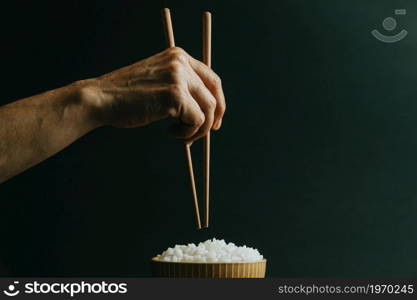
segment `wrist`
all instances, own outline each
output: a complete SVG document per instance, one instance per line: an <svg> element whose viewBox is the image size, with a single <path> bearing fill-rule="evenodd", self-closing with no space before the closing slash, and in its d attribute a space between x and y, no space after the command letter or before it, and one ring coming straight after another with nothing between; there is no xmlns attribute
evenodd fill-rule
<svg viewBox="0 0 417 300"><path fill-rule="evenodd" d="M90 123L94 128L99 127L105 125L102 118L101 113L101 93L96 79L87 79L74 82L71 86L75 91L77 100L86 117L86 121Z"/></svg>

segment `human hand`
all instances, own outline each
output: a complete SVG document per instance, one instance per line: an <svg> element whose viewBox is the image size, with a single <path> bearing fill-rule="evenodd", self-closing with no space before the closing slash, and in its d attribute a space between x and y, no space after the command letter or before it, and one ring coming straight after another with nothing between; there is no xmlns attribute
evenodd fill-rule
<svg viewBox="0 0 417 300"><path fill-rule="evenodd" d="M221 126L223 116L226 108L224 94L222 89L220 77L204 64L192 57L180 48L174 47L133 64L91 80L91 84L84 88L83 97L93 104L95 116L102 124L120 127L134 127L143 126L155 121L170 117L178 118L180 122L173 129L174 135L187 141L194 141L206 135L210 129L218 130Z"/></svg>

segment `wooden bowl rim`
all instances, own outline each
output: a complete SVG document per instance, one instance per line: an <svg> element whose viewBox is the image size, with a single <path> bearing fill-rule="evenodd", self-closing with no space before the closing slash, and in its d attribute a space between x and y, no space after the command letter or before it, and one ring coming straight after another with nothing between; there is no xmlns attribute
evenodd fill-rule
<svg viewBox="0 0 417 300"><path fill-rule="evenodd" d="M154 257L150 260L153 262L161 263L178 264L186 264L205 265L212 265L225 264L229 265L234 264L247 264L262 263L266 263L268 259L264 259L260 261L248 262L212 262L208 263L200 262L189 262L185 261L181 262L163 261L159 260L158 257Z"/></svg>

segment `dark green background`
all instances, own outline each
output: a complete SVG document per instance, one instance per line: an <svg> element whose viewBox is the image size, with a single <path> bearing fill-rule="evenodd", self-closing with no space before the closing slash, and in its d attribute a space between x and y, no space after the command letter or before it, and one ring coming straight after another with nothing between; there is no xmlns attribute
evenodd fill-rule
<svg viewBox="0 0 417 300"><path fill-rule="evenodd" d="M92 132L47 161L0 185L0 257L11 275L68 276L150 276L149 258L176 243L198 242L213 237L257 247L268 260L268 276L284 277L393 276L417 276L417 31L417 3L413 1L323 1L270 1L17 1L2 5L0 22L2 90L1 104L86 78L94 77L164 50L165 44L159 10L167 4L172 10L176 42L196 58L201 56L201 12L209 8L213 14L213 68L222 76L228 107L222 130L213 134L211 229L197 232L194 228L192 205L181 144L167 135L168 121L137 129L102 128ZM373 38L369 32L375 28L386 34L381 24L384 17L393 16L396 8L407 8L407 16L396 16L398 28L410 31L405 40L395 44L385 44ZM201 171L202 142L193 145L195 167Z"/></svg>

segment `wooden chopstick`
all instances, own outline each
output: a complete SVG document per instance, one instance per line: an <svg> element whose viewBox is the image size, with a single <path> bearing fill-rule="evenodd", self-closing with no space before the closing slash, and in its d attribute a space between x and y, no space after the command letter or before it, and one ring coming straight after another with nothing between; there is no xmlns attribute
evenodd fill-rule
<svg viewBox="0 0 417 300"><path fill-rule="evenodd" d="M209 207L210 175L210 136L210 130L204 138L204 188L205 210L205 221L204 226L206 229L209 225ZM207 66L211 68L211 21L211 13L207 11L203 13L202 24L203 22L203 61Z"/></svg>
<svg viewBox="0 0 417 300"><path fill-rule="evenodd" d="M190 184L192 192L194 205L195 218L197 229L201 229L201 225L199 208L194 173L191 153L190 144L185 143L184 146L186 160L187 164L187 168L189 175ZM167 8L163 8L163 20L165 33L168 47L175 47L175 43L172 24L170 10Z"/></svg>
<svg viewBox="0 0 417 300"><path fill-rule="evenodd" d="M164 8L162 14L163 12L163 17L164 29L167 43L169 48L171 47L175 47L175 42L174 38L173 29L170 11L168 8Z"/></svg>
<svg viewBox="0 0 417 300"><path fill-rule="evenodd" d="M190 144L185 143L184 145L185 149L185 154L187 163L187 167L189 175L190 184L192 192L194 205L195 216L195 220L197 229L201 229L201 225L199 208L197 194L194 175L192 159L191 153Z"/></svg>

